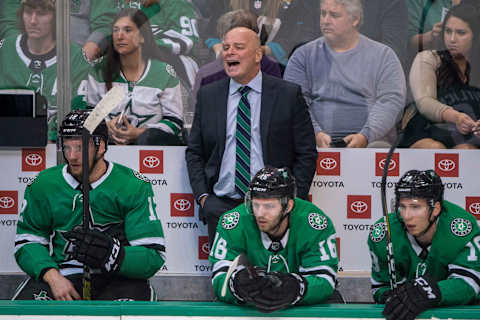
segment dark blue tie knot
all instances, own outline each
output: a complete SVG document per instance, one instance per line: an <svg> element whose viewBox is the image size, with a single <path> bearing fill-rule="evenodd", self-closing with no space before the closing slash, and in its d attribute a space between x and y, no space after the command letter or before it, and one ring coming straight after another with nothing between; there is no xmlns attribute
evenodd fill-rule
<svg viewBox="0 0 480 320"><path fill-rule="evenodd" d="M240 87L238 91L239 91L242 96L246 96L249 92L252 89L248 86L242 86L244 87Z"/></svg>

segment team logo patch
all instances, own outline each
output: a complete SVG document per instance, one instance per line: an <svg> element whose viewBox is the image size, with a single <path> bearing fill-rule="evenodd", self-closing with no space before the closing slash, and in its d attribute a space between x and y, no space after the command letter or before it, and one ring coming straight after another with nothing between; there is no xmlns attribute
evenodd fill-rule
<svg viewBox="0 0 480 320"><path fill-rule="evenodd" d="M150 179L145 176L139 172L135 170L132 170L134 175L136 175L134 176L140 180L150 183Z"/></svg>
<svg viewBox="0 0 480 320"><path fill-rule="evenodd" d="M381 222L376 224L372 227L372 229L370 233L370 237L373 242L379 242L384 239L384 238L386 234L386 230L385 223Z"/></svg>
<svg viewBox="0 0 480 320"><path fill-rule="evenodd" d="M33 293L34 299L35 300L45 301L48 300L54 300L50 297L49 297L47 292L43 290L42 290L37 294Z"/></svg>
<svg viewBox="0 0 480 320"><path fill-rule="evenodd" d="M323 230L328 227L328 222L326 218L318 213L310 213L308 217L308 221L310 225L313 229L319 230Z"/></svg>
<svg viewBox="0 0 480 320"><path fill-rule="evenodd" d="M175 78L177 77L176 72L173 66L169 64L166 65L166 70L171 76Z"/></svg>
<svg viewBox="0 0 480 320"><path fill-rule="evenodd" d="M2 48L4 43L5 39L1 39L0 42L0 50Z"/></svg>
<svg viewBox="0 0 480 320"><path fill-rule="evenodd" d="M463 237L471 233L472 229L472 225L471 222L465 219L461 218L457 218L452 221L451 226L451 232L457 236Z"/></svg>
<svg viewBox="0 0 480 320"><path fill-rule="evenodd" d="M223 228L228 230L232 229L236 227L239 221L239 216L240 216L238 212L232 212L224 215L222 219L222 226Z"/></svg>

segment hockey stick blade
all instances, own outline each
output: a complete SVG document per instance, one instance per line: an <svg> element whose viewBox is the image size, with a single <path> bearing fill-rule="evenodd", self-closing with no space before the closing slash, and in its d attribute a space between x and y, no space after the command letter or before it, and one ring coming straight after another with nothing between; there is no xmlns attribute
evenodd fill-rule
<svg viewBox="0 0 480 320"><path fill-rule="evenodd" d="M233 260L228 270L222 286L221 295L221 297L225 297L228 283L231 276L233 272L234 272L238 265L243 265L247 267L248 268L251 266L249 261L245 253L241 253Z"/></svg>
<svg viewBox="0 0 480 320"><path fill-rule="evenodd" d="M109 90L106 94L95 107L85 121L83 126L92 134L95 129L106 116L124 99L125 95L124 88L117 86Z"/></svg>

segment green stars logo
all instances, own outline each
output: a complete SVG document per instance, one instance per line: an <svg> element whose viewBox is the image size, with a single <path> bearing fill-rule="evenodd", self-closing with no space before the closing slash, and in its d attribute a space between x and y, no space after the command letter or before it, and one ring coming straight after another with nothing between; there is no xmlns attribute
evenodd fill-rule
<svg viewBox="0 0 480 320"><path fill-rule="evenodd" d="M238 212L232 212L224 215L222 219L222 226L223 228L228 230L232 229L236 227L239 221L239 216L240 216Z"/></svg>
<svg viewBox="0 0 480 320"><path fill-rule="evenodd" d="M451 226L451 232L457 236L463 237L471 233L472 229L472 225L471 222L462 218L457 218L452 221Z"/></svg>
<svg viewBox="0 0 480 320"><path fill-rule="evenodd" d="M374 225L373 225L372 229L370 233L370 237L373 242L379 242L385 238L386 232L385 223L381 222L378 223Z"/></svg>
<svg viewBox="0 0 480 320"><path fill-rule="evenodd" d="M310 225L313 229L319 230L323 230L328 227L328 222L326 218L318 213L310 213L308 217L308 221Z"/></svg>

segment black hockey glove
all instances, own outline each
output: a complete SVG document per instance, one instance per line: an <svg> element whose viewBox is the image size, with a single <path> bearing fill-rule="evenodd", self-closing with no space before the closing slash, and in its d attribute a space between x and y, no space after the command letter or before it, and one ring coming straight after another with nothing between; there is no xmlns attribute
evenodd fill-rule
<svg viewBox="0 0 480 320"><path fill-rule="evenodd" d="M103 272L108 273L115 272L119 270L125 254L123 246L118 239L107 234L96 230L85 230L80 226L71 231L64 233L64 237L70 242L67 248L67 254L68 256L81 262L92 268L100 268Z"/></svg>
<svg viewBox="0 0 480 320"><path fill-rule="evenodd" d="M412 320L427 309L437 306L441 300L441 294L440 289L436 281L426 274L425 276L414 279L401 286L387 299L383 313L387 320Z"/></svg>
<svg viewBox="0 0 480 320"><path fill-rule="evenodd" d="M265 273L265 269L258 267L246 267L242 266L242 267L236 269L232 274L229 280L229 284L230 290L235 297L242 303L253 302L253 298L261 292L262 288L268 285L269 281L264 277Z"/></svg>
<svg viewBox="0 0 480 320"><path fill-rule="evenodd" d="M260 293L253 298L253 302L259 311L264 312L271 312L288 307L297 303L305 296L308 282L300 274L290 273L271 272L264 275L264 277L268 280L268 285L263 287Z"/></svg>

